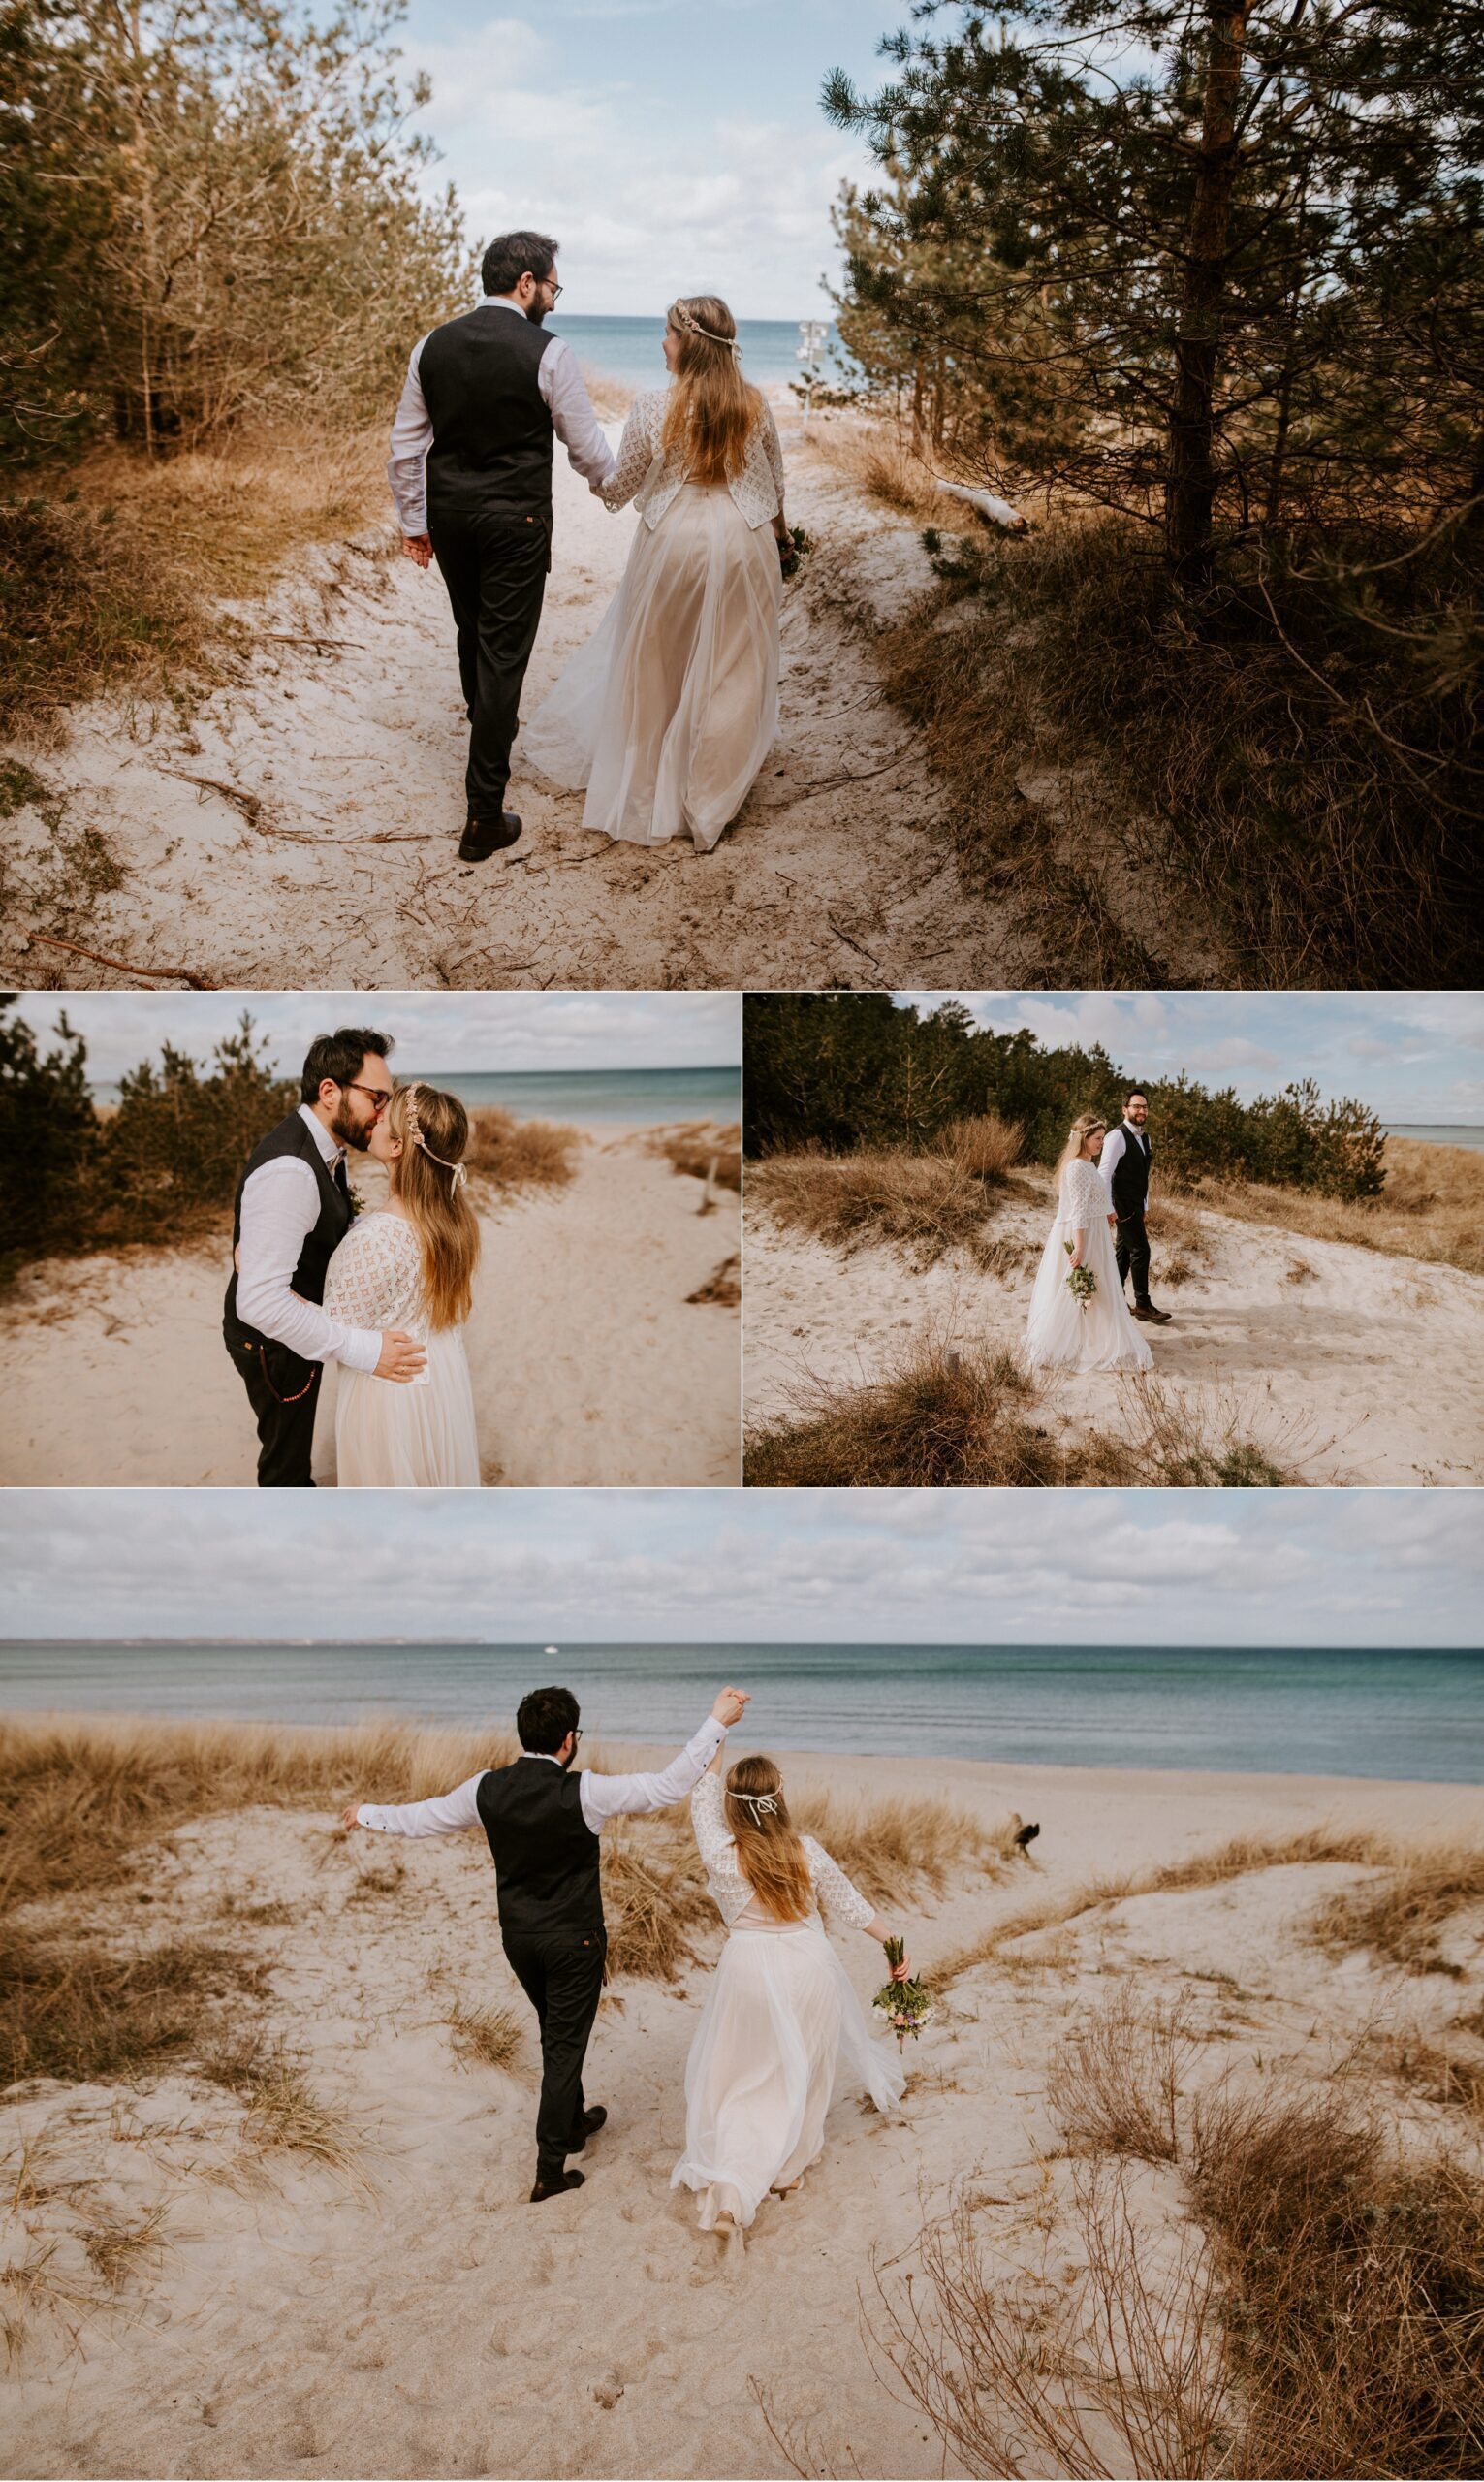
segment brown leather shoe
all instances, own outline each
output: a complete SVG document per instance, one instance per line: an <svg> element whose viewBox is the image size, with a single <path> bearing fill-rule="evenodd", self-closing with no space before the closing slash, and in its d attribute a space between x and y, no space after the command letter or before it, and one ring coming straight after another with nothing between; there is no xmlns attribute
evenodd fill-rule
<svg viewBox="0 0 1484 2482"><path fill-rule="evenodd" d="M1156 1309L1152 1304L1135 1305L1129 1313L1133 1320L1146 1323L1170 1323L1171 1315Z"/></svg>
<svg viewBox="0 0 1484 2482"><path fill-rule="evenodd" d="M522 822L519 815L503 811L497 821L483 821L469 816L458 848L458 859L471 863L484 860L495 852L513 845L519 839L522 830Z"/></svg>
<svg viewBox="0 0 1484 2482"><path fill-rule="evenodd" d="M551 2197L580 2188L584 2182L584 2175L580 2171L568 2169L564 2171L559 2180L552 2183L547 2183L538 2179L531 2190L529 2203L542 2202Z"/></svg>
<svg viewBox="0 0 1484 2482"><path fill-rule="evenodd" d="M585 2111L569 2145L569 2152L580 2152L584 2149L587 2140L605 2125L608 2116L607 2108L602 2106L594 2106Z"/></svg>

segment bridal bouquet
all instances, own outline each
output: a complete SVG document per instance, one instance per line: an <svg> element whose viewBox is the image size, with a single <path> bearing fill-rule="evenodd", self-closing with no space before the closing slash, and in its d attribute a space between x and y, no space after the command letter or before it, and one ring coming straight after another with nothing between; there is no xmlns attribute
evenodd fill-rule
<svg viewBox="0 0 1484 2482"><path fill-rule="evenodd" d="M1069 1289L1084 1315L1088 1303L1097 1292L1096 1279L1091 1269L1085 1265L1070 1269L1066 1282ZM1069 1257L1073 1254L1074 1245L1070 1242L1063 1242L1063 1247Z"/></svg>
<svg viewBox="0 0 1484 2482"><path fill-rule="evenodd" d="M804 557L812 548L811 541L804 527L795 525L790 527L787 542L779 541L780 565L783 577L791 577L796 574Z"/></svg>
<svg viewBox="0 0 1484 2482"><path fill-rule="evenodd" d="M915 2039L932 2014L933 2002L929 1990L916 1978L903 1981L890 1981L874 1995L873 2008L883 2013L896 2032L900 2051L909 2033ZM905 1954L904 1942L900 1937L890 1937L883 1943L889 1968L895 1968L903 1961Z"/></svg>

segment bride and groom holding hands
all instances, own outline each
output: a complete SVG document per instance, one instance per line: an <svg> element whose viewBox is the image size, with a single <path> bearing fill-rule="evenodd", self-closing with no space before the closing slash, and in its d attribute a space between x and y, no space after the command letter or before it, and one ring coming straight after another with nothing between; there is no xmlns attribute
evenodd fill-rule
<svg viewBox="0 0 1484 2482"><path fill-rule="evenodd" d="M387 1065L393 1039L372 1028L342 1028L312 1042L302 1067L300 1104L255 1145L236 1190L233 1219L233 1266L224 1306L223 1337L257 1421L259 1486L313 1486L316 1417L324 1368L337 1364L334 1427L336 1480L341 1486L477 1486L482 1477L472 1389L463 1339L480 1250L480 1226L467 1196L468 1116L458 1098L417 1081L397 1087ZM366 1154L386 1174L386 1203L364 1210L350 1187L346 1162L350 1154Z"/></svg>
<svg viewBox="0 0 1484 2482"><path fill-rule="evenodd" d="M1148 1099L1139 1089L1126 1096L1121 1122L1110 1130L1104 1116L1089 1109L1075 1119L1057 1167L1058 1206L1034 1283L1026 1332L1026 1357L1032 1368L1150 1370L1154 1357L1141 1326L1169 1324L1169 1316L1150 1298L1151 1251L1146 1223L1152 1158ZM1123 1288L1131 1276L1135 1296L1131 1311Z"/></svg>
<svg viewBox="0 0 1484 2482"><path fill-rule="evenodd" d="M869 2034L864 2013L820 1919L820 1900L875 1941L892 1933L823 1847L792 1826L777 1766L761 1754L725 1764L726 1734L742 1719L749 1695L725 1687L683 1750L659 1771L609 1775L574 1766L582 1735L579 1702L566 1688L531 1691L517 1709L520 1756L430 1799L392 1806L355 1800L343 1811L343 1828L417 1838L483 1829L495 1864L498 1919L505 1957L538 2017L542 2061L533 2204L583 2186L584 2173L567 2165L608 2121L605 2106L585 2104L583 2069L605 1978L607 1945L600 1874L601 1831L612 1818L658 1813L686 1797L709 1891L728 1932L691 2044L685 2075L685 2139L670 2183L695 2192L700 2228L718 2231L735 2246L771 2192L789 2194L823 2150L825 2117L837 2089L865 2093L882 2113L896 2108L906 2082L898 2050ZM910 1982L906 1956L891 1969L893 1982Z"/></svg>
<svg viewBox="0 0 1484 2482"><path fill-rule="evenodd" d="M407 554L423 569L436 558L452 606L470 733L461 860L475 864L519 842L522 821L505 807L524 677L537 633L552 557L553 442L611 512L634 502L640 517L622 582L602 622L524 729L523 753L556 784L585 791L584 828L651 845L688 830L698 849L710 850L741 807L777 731L781 580L798 562L784 514L782 451L766 398L742 377L735 318L715 296L678 298L666 314L661 345L669 383L635 398L616 456L595 415L572 347L544 325L560 297L554 239L522 230L493 239L482 259L483 302L424 336L413 350L394 424L388 473Z"/></svg>

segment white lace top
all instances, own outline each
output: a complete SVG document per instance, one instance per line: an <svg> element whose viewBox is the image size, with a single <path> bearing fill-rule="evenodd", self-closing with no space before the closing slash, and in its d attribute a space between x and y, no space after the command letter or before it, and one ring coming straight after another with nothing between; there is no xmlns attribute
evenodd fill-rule
<svg viewBox="0 0 1484 2482"><path fill-rule="evenodd" d="M642 393L634 401L625 423L615 469L599 493L607 507L616 512L632 499L649 530L655 527L688 478L682 465L666 459L661 443L668 387ZM784 477L781 447L772 413L766 403L748 440L743 466L728 485L733 500L751 528L769 524L783 506Z"/></svg>
<svg viewBox="0 0 1484 2482"><path fill-rule="evenodd" d="M324 1303L327 1315L362 1328L397 1328L426 1342L426 1314L423 1296L422 1252L415 1233L405 1218L382 1208L362 1213L333 1253L327 1275Z"/></svg>
<svg viewBox="0 0 1484 2482"><path fill-rule="evenodd" d="M774 1918L761 1909L738 1863L735 1842L725 1823L725 1792L720 1777L710 1773L703 1776L691 1795L692 1822L710 1894L729 1929L744 1917L749 1923L777 1927ZM802 1838L815 1898L811 1918L817 1919L820 1897L845 1920L864 1929L869 1925L875 1911L815 1838Z"/></svg>
<svg viewBox="0 0 1484 2482"><path fill-rule="evenodd" d="M1061 1176L1058 1209L1060 1220L1074 1228L1087 1229L1095 1222L1104 1221L1112 1209L1111 1192L1099 1168L1085 1158L1078 1158L1065 1167Z"/></svg>

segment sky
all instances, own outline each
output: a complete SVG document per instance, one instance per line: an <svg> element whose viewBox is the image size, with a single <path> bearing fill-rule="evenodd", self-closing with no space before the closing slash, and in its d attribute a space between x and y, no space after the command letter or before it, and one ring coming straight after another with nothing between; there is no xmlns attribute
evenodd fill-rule
<svg viewBox="0 0 1484 2482"><path fill-rule="evenodd" d="M245 1008L270 1039L273 1066L296 1071L312 1037L343 1023L370 1026L395 1039L394 1064L402 1075L468 1070L508 1071L735 1066L741 1057L740 1009L736 994L707 992L614 993L565 992L227 994L121 991L23 995L17 1009L48 1048L60 1014L86 1039L88 1073L96 1083L111 1084L146 1058L157 1058L165 1040L204 1062L219 1039L235 1032Z"/></svg>
<svg viewBox="0 0 1484 2482"><path fill-rule="evenodd" d="M836 1492L616 1491L255 1495L249 1492L37 1490L0 1495L0 1637L455 1638L479 1641L1104 1643L1112 1597L1118 1637L1154 1645L1476 1646L1484 1539L1470 1494L1448 1492Z"/></svg>
<svg viewBox="0 0 1484 2482"><path fill-rule="evenodd" d="M830 315L819 279L837 258L828 213L844 178L868 178L868 150L827 123L817 103L823 78L837 65L869 90L885 81L876 41L908 19L909 0L548 0L527 15L494 14L475 0L411 0L402 38L404 71L427 70L433 100L417 123L443 150L428 186L454 181L463 203L470 239L482 244L502 229L537 228L560 242L561 313L657 315L678 293L720 292L739 317L798 319Z"/></svg>
<svg viewBox="0 0 1484 2482"><path fill-rule="evenodd" d="M1134 1077L1168 1078L1183 1069L1211 1088L1234 1087L1243 1101L1311 1075L1327 1098L1354 1096L1388 1123L1484 1125L1484 992L1349 993L1333 992L1096 993L969 992L895 996L929 1010L950 997L963 1002L980 1021L999 1033L1026 1028L1047 1045L1100 1043Z"/></svg>

